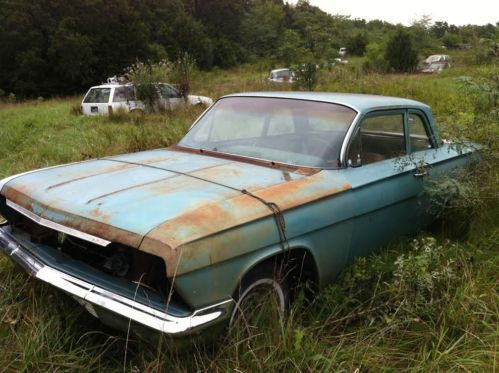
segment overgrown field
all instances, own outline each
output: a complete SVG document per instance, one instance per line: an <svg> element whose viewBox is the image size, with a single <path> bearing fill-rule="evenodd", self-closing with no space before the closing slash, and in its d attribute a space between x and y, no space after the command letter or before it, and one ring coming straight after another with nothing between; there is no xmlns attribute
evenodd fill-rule
<svg viewBox="0 0 499 373"><path fill-rule="evenodd" d="M499 230L498 185L499 115L498 100L499 70L497 66L472 67L458 66L437 75L365 75L356 68L360 63L354 60L350 66L322 72L317 90L382 94L412 98L428 103L433 109L445 137L469 139L486 145L481 163L463 179L454 184L453 191L459 198L453 213L471 219L471 231L468 237L456 240L442 232L430 233L422 232L416 237L403 238L373 256L359 260L312 302L299 300L286 321L270 320L250 337L242 338L237 332L214 344L194 341L178 346L165 341L153 346L140 341L128 340L126 335L104 327L66 296L29 278L6 258L0 255L0 371L290 371L462 371L485 372L497 370L499 331ZM0 178L22 171L72 161L166 146L176 142L200 113L199 109L182 109L175 113L131 117L123 114L108 118L87 118L76 114L81 97L14 104L0 104ZM242 66L235 70L198 73L193 77L192 92L216 97L236 91L291 89L265 82L268 66Z"/></svg>

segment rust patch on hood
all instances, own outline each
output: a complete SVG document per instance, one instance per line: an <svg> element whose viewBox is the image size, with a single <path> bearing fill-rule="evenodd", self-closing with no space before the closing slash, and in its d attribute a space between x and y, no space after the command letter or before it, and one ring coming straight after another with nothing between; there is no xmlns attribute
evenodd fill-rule
<svg viewBox="0 0 499 373"><path fill-rule="evenodd" d="M65 226L113 242L133 247L139 247L143 237L141 235L118 228L102 222L96 221L53 208L50 208L51 217L48 219ZM7 199L36 214L40 215L39 211L34 211L32 204L34 201L23 193L19 187L17 190L7 186L4 194ZM91 212L95 217L99 217L103 221L111 217L103 215L97 208ZM37 206L43 210L47 210L48 206L40 204ZM56 215L59 218L55 219Z"/></svg>
<svg viewBox="0 0 499 373"><path fill-rule="evenodd" d="M104 213L97 207L89 212L91 216L92 216L100 220L101 221L106 222L106 223L110 221L112 217L109 215Z"/></svg>
<svg viewBox="0 0 499 373"><path fill-rule="evenodd" d="M196 245L189 244L201 239L236 227L252 221L273 215L272 211L260 201L248 194L240 194L221 202L209 202L164 222L148 233L141 245L140 249L155 255L161 256L165 261L169 270L176 265L175 261L181 248L184 259L195 254L189 250L195 250ZM332 179L326 179L321 173L309 177L287 182L252 192L255 195L267 201L276 203L283 212L290 209L324 198L329 197L347 190L351 189L351 185L346 182L336 186L326 187Z"/></svg>

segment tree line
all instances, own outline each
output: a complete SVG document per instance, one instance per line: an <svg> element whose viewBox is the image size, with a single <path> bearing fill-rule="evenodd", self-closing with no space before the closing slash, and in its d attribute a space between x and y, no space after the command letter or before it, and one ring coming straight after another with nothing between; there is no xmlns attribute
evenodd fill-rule
<svg viewBox="0 0 499 373"><path fill-rule="evenodd" d="M82 0L78 1L56 0L0 0L0 96L12 93L21 98L72 94L82 92L90 85L103 81L107 77L121 72L138 60L156 62L167 59L174 60L186 53L193 57L199 69L226 68L248 62L277 61L286 65L310 61L329 61L337 57L339 47L348 47L349 53L357 55L370 54L373 69L380 65L390 36L401 32L410 39L415 50L422 54L442 47L459 48L483 39L497 41L499 37L498 25L475 26L471 25L459 27L442 22L433 23L425 17L406 28L378 20L372 21L328 14L304 0L299 0L295 6L280 0Z"/></svg>

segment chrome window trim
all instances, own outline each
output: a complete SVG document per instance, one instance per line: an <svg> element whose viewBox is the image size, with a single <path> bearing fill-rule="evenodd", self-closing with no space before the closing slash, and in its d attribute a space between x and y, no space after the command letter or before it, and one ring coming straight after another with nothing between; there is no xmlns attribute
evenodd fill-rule
<svg viewBox="0 0 499 373"><path fill-rule="evenodd" d="M19 205L9 200L6 200L6 204L10 207L38 224L57 231L82 239L86 241L91 242L104 247L109 245L111 241L106 240L65 226L51 221L46 219L39 216Z"/></svg>
<svg viewBox="0 0 499 373"><path fill-rule="evenodd" d="M348 147L350 143L351 139L359 121L362 116L363 115L359 112L358 111L356 116L352 122L346 134L340 150L340 167L345 168L347 167L347 161L346 159Z"/></svg>

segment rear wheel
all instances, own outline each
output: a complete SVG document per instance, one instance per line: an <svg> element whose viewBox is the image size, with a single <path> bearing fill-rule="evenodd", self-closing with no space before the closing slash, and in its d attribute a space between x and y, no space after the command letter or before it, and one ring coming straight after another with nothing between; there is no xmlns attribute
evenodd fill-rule
<svg viewBox="0 0 499 373"><path fill-rule="evenodd" d="M454 241L461 241L466 239L470 236L472 220L475 210L471 207L463 207L459 208L453 207L451 203L448 203L436 219L429 225L428 230L432 233Z"/></svg>
<svg viewBox="0 0 499 373"><path fill-rule="evenodd" d="M143 116L145 114L144 110L140 109L134 109L130 110L130 115L137 116Z"/></svg>

